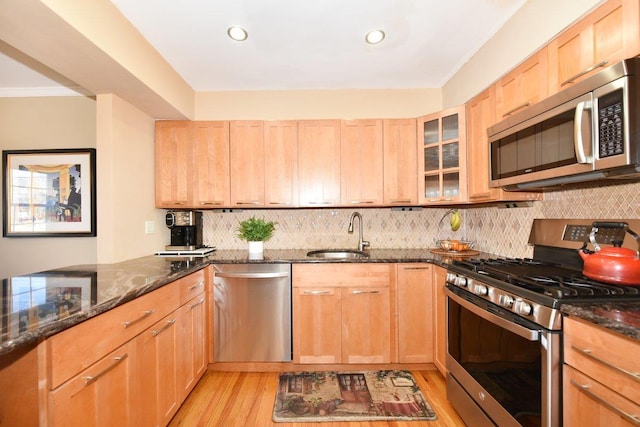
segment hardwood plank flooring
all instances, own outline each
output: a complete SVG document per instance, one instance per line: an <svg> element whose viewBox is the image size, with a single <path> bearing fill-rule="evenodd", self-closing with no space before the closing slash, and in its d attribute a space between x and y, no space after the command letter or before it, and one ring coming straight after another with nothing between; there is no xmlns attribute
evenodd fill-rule
<svg viewBox="0 0 640 427"><path fill-rule="evenodd" d="M184 426L193 427L215 426L236 427L270 426L281 427L308 427L318 425L330 427L381 427L385 426L402 427L428 426L433 427L464 427L465 425L446 399L445 380L438 371L412 371L418 385L438 416L436 421L413 421L409 422L395 421L314 423L273 423L272 412L277 389L279 373L275 372L225 372L208 370L204 375L170 423L170 427Z"/></svg>

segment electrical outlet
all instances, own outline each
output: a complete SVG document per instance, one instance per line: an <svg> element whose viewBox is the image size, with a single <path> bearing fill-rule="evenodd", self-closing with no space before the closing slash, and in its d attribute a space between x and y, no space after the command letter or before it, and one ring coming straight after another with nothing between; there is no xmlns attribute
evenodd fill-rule
<svg viewBox="0 0 640 427"><path fill-rule="evenodd" d="M155 222L153 221L145 221L145 234L154 234L155 230Z"/></svg>

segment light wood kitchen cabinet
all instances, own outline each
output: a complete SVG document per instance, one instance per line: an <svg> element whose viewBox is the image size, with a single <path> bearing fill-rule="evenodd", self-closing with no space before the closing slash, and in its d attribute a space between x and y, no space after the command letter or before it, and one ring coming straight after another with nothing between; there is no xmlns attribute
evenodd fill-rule
<svg viewBox="0 0 640 427"><path fill-rule="evenodd" d="M157 208L190 208L193 200L193 176L194 172L193 161L193 148L190 139L190 122L180 121L158 121L155 126L155 202Z"/></svg>
<svg viewBox="0 0 640 427"><path fill-rule="evenodd" d="M191 207L198 209L216 208L230 206L230 155L229 132L229 122L223 121L199 121L191 123L191 139L194 150L195 179L192 183L194 190L194 199Z"/></svg>
<svg viewBox="0 0 640 427"><path fill-rule="evenodd" d="M489 186L490 177L489 164L489 147L487 129L496 123L495 84L469 101L466 105L467 137L467 145L466 149L468 169L468 200L472 203L480 203L502 201L539 200L543 197L540 192L506 192L499 188Z"/></svg>
<svg viewBox="0 0 640 427"><path fill-rule="evenodd" d="M239 207L259 207L264 206L265 178L265 155L263 121L230 121L230 164L234 166L231 170L231 205Z"/></svg>
<svg viewBox="0 0 640 427"><path fill-rule="evenodd" d="M433 304L434 330L434 363L437 369L445 376L447 372L446 366L447 344L447 336L446 327L447 323L446 302L446 278L447 270L439 266L433 266L433 278L434 300Z"/></svg>
<svg viewBox="0 0 640 427"><path fill-rule="evenodd" d="M298 205L298 123L294 121L270 121L264 123L265 175L264 179L265 183L265 207L294 207Z"/></svg>
<svg viewBox="0 0 640 427"><path fill-rule="evenodd" d="M182 287L200 289L200 293L190 300L186 302L179 308L177 317L178 321L178 361L178 373L177 377L179 401L184 401L206 370L208 362L206 324L206 298L203 287L196 283L192 285L190 281L180 283Z"/></svg>
<svg viewBox="0 0 640 427"><path fill-rule="evenodd" d="M635 56L640 53L640 5L637 0L610 0L562 33L548 44L550 72L549 76L550 94L555 93L583 79L620 60Z"/></svg>
<svg viewBox="0 0 640 427"><path fill-rule="evenodd" d="M563 319L564 350L563 387L563 416L564 426L596 427L605 425L618 427L629 426L637 426L640 422L640 389L638 385L640 378L640 363L637 356L640 349L640 342L616 333L580 319L575 319L571 316Z"/></svg>
<svg viewBox="0 0 640 427"><path fill-rule="evenodd" d="M49 421L48 425L55 426L74 426L83 427L89 425L99 427L124 426L138 426L138 410L140 406L138 388L136 347L134 341L129 341L109 354L62 385L49 393L48 405Z"/></svg>
<svg viewBox="0 0 640 427"><path fill-rule="evenodd" d="M390 298L391 264L354 264L345 265L325 264L296 264L292 265L293 293L293 363L389 363L391 359L391 303Z"/></svg>
<svg viewBox="0 0 640 427"><path fill-rule="evenodd" d="M340 186L341 178L341 142L340 138L341 124L340 120L310 120L298 122L298 168L299 190L299 205L306 207L326 207L340 204L341 196Z"/></svg>
<svg viewBox="0 0 640 427"><path fill-rule="evenodd" d="M465 201L467 192L466 167L466 127L464 106L462 106L418 118L417 122L418 134L418 176L419 204L448 204Z"/></svg>
<svg viewBox="0 0 640 427"><path fill-rule="evenodd" d="M140 411L139 426L166 426L181 404L178 397L178 338L177 313L173 312L144 332L138 338L138 354L139 370L138 374L140 395Z"/></svg>
<svg viewBox="0 0 640 427"><path fill-rule="evenodd" d="M433 363L433 307L432 264L416 263L414 264L396 264L397 284L397 297L396 302L398 317L397 321L398 363Z"/></svg>
<svg viewBox="0 0 640 427"><path fill-rule="evenodd" d="M548 75L548 55L546 45L498 81L495 86L496 106L496 121L500 121L505 119L511 115L522 111L534 104L546 98L549 92Z"/></svg>
<svg viewBox="0 0 640 427"><path fill-rule="evenodd" d="M341 151L340 161L341 165L341 203L347 206L378 206L383 204L383 125L382 120L344 120L341 125L341 139L340 143Z"/></svg>
<svg viewBox="0 0 640 427"><path fill-rule="evenodd" d="M416 119L390 119L383 121L383 165L384 169L383 178L384 183L383 200L384 205L417 205L417 182L415 178L418 172Z"/></svg>

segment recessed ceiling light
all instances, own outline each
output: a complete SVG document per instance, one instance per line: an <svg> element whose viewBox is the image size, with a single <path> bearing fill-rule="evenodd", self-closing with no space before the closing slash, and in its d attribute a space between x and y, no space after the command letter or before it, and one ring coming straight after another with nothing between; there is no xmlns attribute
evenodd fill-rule
<svg viewBox="0 0 640 427"><path fill-rule="evenodd" d="M377 44L383 41L385 37L385 33L381 30L373 30L366 34L365 39L367 43L372 44Z"/></svg>
<svg viewBox="0 0 640 427"><path fill-rule="evenodd" d="M243 28L239 26L232 26L228 28L227 33L230 38L236 41L243 41L247 39L248 35L247 31Z"/></svg>

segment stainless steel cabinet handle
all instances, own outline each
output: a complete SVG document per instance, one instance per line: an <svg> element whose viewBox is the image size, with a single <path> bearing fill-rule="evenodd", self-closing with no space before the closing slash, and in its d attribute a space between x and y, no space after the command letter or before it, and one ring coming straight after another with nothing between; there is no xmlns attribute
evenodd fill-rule
<svg viewBox="0 0 640 427"><path fill-rule="evenodd" d="M192 286L187 289L190 291L192 291L198 288L199 287L204 286L204 281L199 281L199 282Z"/></svg>
<svg viewBox="0 0 640 427"><path fill-rule="evenodd" d="M205 298L201 298L200 300L190 306L190 309L193 309L198 306L202 304L203 302L204 304Z"/></svg>
<svg viewBox="0 0 640 427"><path fill-rule="evenodd" d="M97 374L92 376L88 376L84 378L85 386L86 386L98 380L102 376L114 368L129 356L126 352L123 356L114 356L114 362L105 369Z"/></svg>
<svg viewBox="0 0 640 427"><path fill-rule="evenodd" d="M375 200L350 200L349 203L354 204L371 204L375 203Z"/></svg>
<svg viewBox="0 0 640 427"><path fill-rule="evenodd" d="M203 202L199 202L199 204L204 206L207 205L223 205L224 202L222 201L201 201Z"/></svg>
<svg viewBox="0 0 640 427"><path fill-rule="evenodd" d="M270 201L269 204L272 205L280 205L289 206L293 206L293 203L289 202L288 202Z"/></svg>
<svg viewBox="0 0 640 427"><path fill-rule="evenodd" d="M389 202L392 203L411 203L411 200L409 199L393 199Z"/></svg>
<svg viewBox="0 0 640 427"><path fill-rule="evenodd" d="M574 82L577 79L586 74L587 74L596 69L604 66L609 63L608 59L595 64L580 72L561 83L561 86Z"/></svg>
<svg viewBox="0 0 640 427"><path fill-rule="evenodd" d="M584 385L577 383L573 378L570 382L582 392L586 394L600 404L606 407L617 414L625 419L634 425L640 426L640 416L633 414L629 414L617 407L603 399L589 390L589 385Z"/></svg>
<svg viewBox="0 0 640 427"><path fill-rule="evenodd" d="M426 267L400 267L404 270L428 270L432 267L428 266L424 266Z"/></svg>
<svg viewBox="0 0 640 427"><path fill-rule="evenodd" d="M640 373L636 373L628 371L618 366L614 365L607 361L593 354L591 350L587 349L579 348L572 344L572 349L578 352L584 356L596 362L606 366L630 378L635 381L640 383Z"/></svg>
<svg viewBox="0 0 640 427"><path fill-rule="evenodd" d="M229 278L255 278L259 279L272 278L289 277L289 272L273 273L222 273L216 272L215 275L216 277Z"/></svg>
<svg viewBox="0 0 640 427"><path fill-rule="evenodd" d="M526 102L522 104L515 107L508 111L503 114L503 117L506 117L521 109L528 107L532 104L531 103L530 101L526 101Z"/></svg>
<svg viewBox="0 0 640 427"><path fill-rule="evenodd" d="M303 294L308 295L326 295L331 294L331 291L325 290L307 290L303 291Z"/></svg>
<svg viewBox="0 0 640 427"><path fill-rule="evenodd" d="M259 201L249 200L251 201L237 201L236 204L239 205L261 205L261 202Z"/></svg>
<svg viewBox="0 0 640 427"><path fill-rule="evenodd" d="M323 205L327 205L333 203L330 201L310 201L307 203L312 204Z"/></svg>
<svg viewBox="0 0 640 427"><path fill-rule="evenodd" d="M136 319L131 321L127 321L123 322L124 328L127 328L132 325L138 322L151 315L155 312L155 309L150 309L152 310L148 310L144 311L142 316Z"/></svg>
<svg viewBox="0 0 640 427"><path fill-rule="evenodd" d="M364 294L380 294L380 291L376 290L355 290L351 291L351 294L355 295Z"/></svg>
<svg viewBox="0 0 640 427"><path fill-rule="evenodd" d="M153 330L151 333L152 336L155 337L157 336L170 327L176 322L176 319L172 319L168 321L167 322L162 328L161 328L157 330Z"/></svg>

